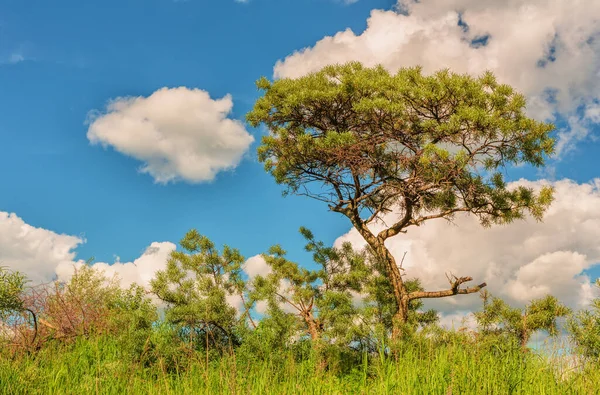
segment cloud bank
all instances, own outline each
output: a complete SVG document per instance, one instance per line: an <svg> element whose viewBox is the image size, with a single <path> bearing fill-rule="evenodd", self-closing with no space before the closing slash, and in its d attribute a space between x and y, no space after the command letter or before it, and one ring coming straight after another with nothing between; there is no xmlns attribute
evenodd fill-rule
<svg viewBox="0 0 600 395"><path fill-rule="evenodd" d="M32 282L37 283L51 280L55 275L55 268L67 264L75 263L75 249L85 241L79 237L56 233L52 231L30 225L15 214L0 211L0 266L19 271L27 275Z"/></svg>
<svg viewBox="0 0 600 395"><path fill-rule="evenodd" d="M442 220L431 220L419 227L409 228L407 234L402 234L388 240L386 244L398 262L407 251L403 266L408 278L419 277L426 290L448 289L445 273L452 273L458 276L472 276L475 283L487 282L489 291L516 306L524 306L529 300L551 294L570 306L576 308L586 306L594 296L590 278L582 272L600 263L600 244L597 239L600 234L600 178L591 183L580 184L567 180L555 181L555 199L541 223L530 218L507 225L482 228L474 216L458 215L452 223ZM426 300L426 305L446 313L477 310L482 306L479 298L474 294ZM352 229L336 241L337 246L347 240L356 246L364 246L365 242L356 230ZM522 184L535 188L541 187L545 182L518 181ZM376 230L383 228L382 223L372 227Z"/></svg>
<svg viewBox="0 0 600 395"><path fill-rule="evenodd" d="M427 74L445 67L460 73L479 75L488 70L493 71L501 82L510 84L527 96L530 115L542 120L554 120L557 114L568 121L569 127L559 132L558 155L571 151L577 142L587 139L596 124L600 123L598 108L600 98L600 2L593 0L419 0L400 0L393 11L373 10L367 22L367 29L359 35L348 29L322 39L310 47L300 50L277 62L274 68L274 78L297 77L318 70L327 64L342 63L355 60L369 66L381 64L392 72L402 67L421 65Z"/></svg>
<svg viewBox="0 0 600 395"><path fill-rule="evenodd" d="M32 285L57 279L63 281L67 280L72 276L75 268L85 265L85 261L76 258L76 250L79 245L85 242L82 238L63 234L30 225L15 214L0 211L0 266L24 273L30 281ZM118 259L114 262L95 262L91 266L103 272L109 277L116 276L120 279L121 286L126 288L135 282L149 290L151 280L155 275L156 271L165 269L170 253L176 249L176 244L164 240L164 242L152 242L139 257L130 262L122 262ZM271 269L260 254L247 259L243 266L243 270L251 279L258 275L267 275ZM242 302L232 296L231 301L234 306Z"/></svg>
<svg viewBox="0 0 600 395"><path fill-rule="evenodd" d="M442 220L432 220L421 226L410 228L408 232L388 240L387 245L398 260L407 252L404 264L408 278L419 277L427 290L446 289L448 285L444 273L451 272L460 276L472 276L477 283L486 281L490 292L517 306L524 306L530 299L552 294L571 307L578 308L586 305L595 295L595 289L585 271L600 263L600 179L581 184L568 180L554 181L555 199L542 223L529 219L487 229L482 228L473 216L458 215L452 224ZM36 284L53 278L68 279L76 266L85 264L76 258L76 248L85 241L80 238L29 225L15 214L0 212L0 265L23 272ZM93 265L110 276L116 274L125 288L134 282L147 288L155 272L165 268L168 256L177 247L173 242L152 242L141 256L130 262L98 262ZM454 320L457 326L465 312L480 309L481 303L476 294L426 301L427 307L437 308L443 315L443 322ZM243 269L249 278L270 273L270 269L260 254L247 259ZM353 229L336 240L336 246L348 240L357 247L365 246L362 237ZM518 181L536 189L547 182ZM229 301L233 305L241 309L241 300L233 295ZM264 312L265 306L257 306L257 311Z"/></svg>

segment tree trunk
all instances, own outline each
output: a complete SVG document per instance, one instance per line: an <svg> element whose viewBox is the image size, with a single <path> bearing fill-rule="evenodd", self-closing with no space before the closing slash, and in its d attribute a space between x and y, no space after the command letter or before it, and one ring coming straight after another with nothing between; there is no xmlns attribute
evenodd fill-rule
<svg viewBox="0 0 600 395"><path fill-rule="evenodd" d="M372 233L365 224L356 219L356 217L351 217L353 224L365 240L378 256L385 264L386 274L390 280L392 286L397 307L397 311L393 317L392 332L392 339L397 341L402 335L402 327L408 322L409 302L412 300L428 298L438 298L452 296L459 294L469 294L478 292L487 285L484 283L468 288L460 288L460 286L466 282L471 281L472 277L448 277L450 284L450 288L445 290L435 291L415 291L409 293L402 278L400 270L394 257L385 245L386 238L395 235L397 233L381 232L377 237Z"/></svg>
<svg viewBox="0 0 600 395"><path fill-rule="evenodd" d="M394 257L385 245L385 240L402 232L403 226L409 222L411 218L412 203L407 200L407 212L402 220L390 228L381 232L376 236L371 232L367 225L361 218L355 206L349 208L345 210L336 210L347 216L351 221L354 226L380 259L384 260L385 266L386 274L390 280L392 286L397 307L397 311L393 317L392 332L392 339L396 340L400 338L402 334L402 327L408 322L409 302L413 300L427 298L435 298L446 297L461 294L467 294L478 292L487 285L483 283L473 287L460 289L460 285L473 279L470 277L448 277L450 284L450 289L438 291L416 291L409 293L402 278L400 270Z"/></svg>
<svg viewBox="0 0 600 395"><path fill-rule="evenodd" d="M528 332L524 331L520 334L520 341L521 349L524 351L528 351L528 347L527 346L529 339L530 336Z"/></svg>
<svg viewBox="0 0 600 395"><path fill-rule="evenodd" d="M37 337L38 333L38 324L37 317L34 311L28 308L24 309L29 312L33 320L34 326L34 335L32 341L31 339L31 344L33 345Z"/></svg>
<svg viewBox="0 0 600 395"><path fill-rule="evenodd" d="M311 310L301 312L307 324L309 333L311 337L312 343L313 352L315 353L316 363L316 367L318 372L324 372L327 367L327 361L323 353L323 349L321 341L321 327L318 321L314 316Z"/></svg>
<svg viewBox="0 0 600 395"><path fill-rule="evenodd" d="M308 327L309 333L313 342L313 343L319 340L320 338L320 329L318 324L312 313L313 312L308 311L303 314Z"/></svg>
<svg viewBox="0 0 600 395"><path fill-rule="evenodd" d="M401 329L408 319L408 313L409 295L403 280L398 266L394 257L385 245L385 239L374 236L364 225L357 229L369 245L384 262L386 270L392 286L397 307L397 311L393 318L392 335L392 339L396 340L400 338L402 333Z"/></svg>

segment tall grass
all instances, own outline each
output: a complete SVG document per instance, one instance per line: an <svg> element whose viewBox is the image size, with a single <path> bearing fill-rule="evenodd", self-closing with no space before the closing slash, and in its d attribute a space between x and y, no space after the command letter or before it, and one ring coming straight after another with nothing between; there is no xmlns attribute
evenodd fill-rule
<svg viewBox="0 0 600 395"><path fill-rule="evenodd" d="M231 354L207 360L203 353L193 353L181 364L167 366L170 362L159 359L146 366L128 361L117 342L108 336L94 339L81 339L70 345L49 346L34 354L9 355L0 352L0 393L6 394L298 394L600 394L600 369L592 365L584 369L572 370L567 374L557 369L551 360L534 352L524 353L517 349L474 343L468 346L460 342L448 342L444 344L422 341L402 344L394 356L363 355L350 362L342 357L330 361L328 370L320 370L311 356L303 358L291 351L258 360L250 355Z"/></svg>

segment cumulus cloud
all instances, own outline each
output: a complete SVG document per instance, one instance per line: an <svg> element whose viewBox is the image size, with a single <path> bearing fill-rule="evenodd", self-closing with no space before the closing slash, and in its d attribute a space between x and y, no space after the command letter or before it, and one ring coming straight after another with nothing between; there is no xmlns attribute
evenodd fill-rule
<svg viewBox="0 0 600 395"><path fill-rule="evenodd" d="M575 131L569 130L561 132L557 153L562 154L570 150L574 144L588 138L594 124L600 123L597 113L600 85L600 2L593 0L503 0L400 0L395 11L373 10L369 19L366 30L358 35L349 29L322 39L312 46L296 52L275 64L274 73L275 78L296 77L315 71L328 64L357 60L369 66L381 64L393 72L402 67L421 65L426 74L445 67L457 72L479 75L486 70L492 70L502 82L511 84L527 96L530 115L542 120L553 120L558 113L579 128Z"/></svg>
<svg viewBox="0 0 600 395"><path fill-rule="evenodd" d="M85 264L84 260L76 259L76 250L78 246L85 242L82 238L70 235L60 234L50 230L32 226L13 213L0 212L0 266L6 267L12 270L19 271L26 275L32 284L37 284L55 279L62 281L68 280L72 275L75 269ZM175 244L168 242L153 242L142 255L131 262L122 262L118 260L111 264L104 262L96 262L92 266L110 277L116 275L120 278L122 287L128 287L135 282L147 288L156 271L165 268L168 256L176 248Z"/></svg>
<svg viewBox="0 0 600 395"><path fill-rule="evenodd" d="M90 115L87 137L92 144L100 144L105 147L110 146L119 152L137 159L144 163L139 171L150 174L158 184L182 179L194 184L213 180L217 173L235 168L238 164L254 139L247 131L240 121L228 118L233 106L232 98L228 95L220 99L212 99L205 90L181 88L163 88L146 97L136 97L118 98L109 102L104 113L94 112Z"/></svg>
<svg viewBox="0 0 600 395"><path fill-rule="evenodd" d="M131 262L121 262L118 260L111 264L104 262L97 262L90 265L96 269L103 272L109 278L115 276L119 278L122 287L126 288L135 283L147 289L150 289L150 281L154 278L156 271L165 269L168 258L171 252L176 249L176 245L170 242L153 242L144 252L142 255ZM81 262L64 262L59 265L55 269L58 279L62 281L67 280L73 275L75 269L84 264Z"/></svg>
<svg viewBox="0 0 600 395"><path fill-rule="evenodd" d="M264 258L261 254L248 258L244 264L243 269L248 276L250 280L254 279L257 275L265 276L271 273L271 267L267 263Z"/></svg>
<svg viewBox="0 0 600 395"><path fill-rule="evenodd" d="M439 324L443 327L450 329L458 330L463 328L471 330L475 330L477 327L477 323L473 314L469 311L465 311L463 310L444 314L440 316Z"/></svg>
<svg viewBox="0 0 600 395"><path fill-rule="evenodd" d="M135 283L143 287L147 290L151 290L150 281L154 278L157 271L166 269L167 263L171 252L176 250L176 245L170 242L153 242L144 252L140 257L130 262L122 262L119 260L111 264L103 262L98 262L91 265L93 268L103 272L109 278L115 276L120 280L120 284L124 289ZM265 275L270 273L270 268L260 254L247 259L243 266L243 270L249 279L253 279L256 275ZM60 264L56 269L58 279L63 280L68 280L73 274L76 268L84 264L83 262L69 262ZM238 294L226 295L226 302L236 309L239 315L243 312L244 306L242 298ZM165 306L158 298L154 297L153 300L160 306Z"/></svg>
<svg viewBox="0 0 600 395"><path fill-rule="evenodd" d="M74 263L75 257L75 250L84 240L78 237L56 233L52 231L30 225L15 214L0 211L0 266L7 267L12 270L17 270L25 274L34 282L50 281L55 275L55 268L61 265Z"/></svg>
<svg viewBox="0 0 600 395"><path fill-rule="evenodd" d="M600 234L600 178L590 183L578 184L569 180L554 181L555 201L548 211L542 223L530 218L507 225L483 229L474 216L458 215L452 223L441 220L432 220L419 227L410 228L407 233L388 239L387 246L399 261L406 251L404 266L408 278L419 277L427 290L448 289L445 273L451 273L460 276L472 276L476 283L487 282L489 291L516 306L523 306L531 299L552 294L568 305L575 308L586 306L595 295L589 277L582 272L600 263L600 244L597 239ZM426 306L438 309L443 313L454 313L449 319L459 319L462 311L480 310L481 302L477 294L439 299L426 300ZM336 246L347 240L359 248L366 243L353 228L336 241ZM519 181L519 183L538 189L545 181ZM372 228L376 231L382 228L383 224L377 224Z"/></svg>
<svg viewBox="0 0 600 395"><path fill-rule="evenodd" d="M53 280L68 281L73 275L76 269L86 264L83 260L76 259L76 248L86 241L81 238L31 226L15 214L0 211L0 266L6 267L11 270L19 271L26 275L33 285ZM126 288L135 283L150 291L150 281L154 278L157 271L166 269L168 259L172 251L176 250L176 244L166 241L164 242L152 242L140 256L130 262L121 262L118 257L115 262L96 262L91 265L94 269L101 271L109 278L114 276L118 278L122 287ZM271 269L260 254L247 259L243 266L244 273L251 279L259 275L268 275ZM243 308L243 303L239 295L229 295L226 300L240 312ZM263 302L256 310L266 310L266 306Z"/></svg>

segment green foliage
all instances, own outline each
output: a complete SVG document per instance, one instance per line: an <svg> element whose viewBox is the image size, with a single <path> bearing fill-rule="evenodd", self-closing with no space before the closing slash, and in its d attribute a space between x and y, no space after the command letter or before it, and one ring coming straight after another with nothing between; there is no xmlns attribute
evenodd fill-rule
<svg viewBox="0 0 600 395"><path fill-rule="evenodd" d="M160 356L155 353L151 352L156 348L156 344L173 344L172 340L158 343L156 339L164 339L162 325L155 329L155 324L158 320L158 316L156 307L150 298L146 295L146 291L139 285L133 284L128 290L120 290L119 295L111 303L110 309L111 313L110 315L111 327L118 328L115 335L119 342L123 354L129 359L136 361L142 361L154 360L159 357L167 357L170 352L162 347Z"/></svg>
<svg viewBox="0 0 600 395"><path fill-rule="evenodd" d="M268 320L259 324L273 327L271 331L290 334L299 329L303 335L311 336L313 341L324 339L329 344L347 347L352 343L356 349L377 351L379 341L389 337L393 319L397 309L390 280L384 273L384 262L368 249L356 252L350 243L345 243L339 248L325 246L323 242L315 240L314 236L306 227L299 230L307 242L305 249L313 254L313 261L318 266L311 270L287 259L285 251L279 246L272 247L264 257L272 272L265 276L257 276L254 280L252 298L257 301L266 301L268 306ZM434 323L439 319L435 310L421 311L423 303L419 300L412 300L409 305L408 332L414 333L418 327ZM418 278L404 282L409 292L423 290ZM273 328L281 324L279 329Z"/></svg>
<svg viewBox="0 0 600 395"><path fill-rule="evenodd" d="M405 68L392 75L382 67L367 68L356 62L327 66L320 71L295 79L281 79L272 82L263 77L256 83L264 93L246 117L252 126L266 125L271 133L264 137L258 150L259 158L278 183L286 185L289 192L302 194L328 202L331 208L348 215L372 213L376 218L402 201L410 219L401 227L416 225L426 218L425 213L447 218L458 211L468 211L478 216L483 224L506 223L523 217L527 211L539 220L552 200L552 188L543 188L538 194L526 187L507 188L502 175L504 167L523 163L542 167L546 156L553 154L554 142L550 135L554 125L538 122L525 115L525 98L509 86L498 83L490 72L476 78L443 70L429 76L423 75L420 68Z"/></svg>
<svg viewBox="0 0 600 395"><path fill-rule="evenodd" d="M218 251L213 243L206 237L201 235L195 230L190 230L181 241L181 246L188 252L173 251L168 261L166 270L158 271L151 283L152 290L160 299L168 304L166 311L166 320L180 328L182 336L186 337L197 346L208 346L208 342L217 346L226 346L237 341L233 335L237 321L235 308L228 304L226 299L228 295L238 295L243 300L245 284L241 276L241 267L245 258L236 250L224 245L222 253Z"/></svg>
<svg viewBox="0 0 600 395"><path fill-rule="evenodd" d="M522 347L526 347L532 333L539 330L543 330L552 336L558 335L557 320L558 317L563 317L569 314L570 310L562 304L554 297L550 295L539 299L533 300L526 306L524 310L510 307L506 302L499 298L491 297L486 291L482 295L484 303L483 310L479 312L475 313L475 317L482 330L482 334L500 334L505 333L514 337L519 340Z"/></svg>
<svg viewBox="0 0 600 395"><path fill-rule="evenodd" d="M577 345L579 351L586 357L596 361L600 360L600 298L597 298L592 301L591 310L583 310L578 312L569 320L568 325L571 337ZM597 287L600 288L600 278L596 282Z"/></svg>
<svg viewBox="0 0 600 395"><path fill-rule="evenodd" d="M586 371L560 369L535 353L523 353L517 348L493 354L488 352L488 348L459 338L449 340L444 344L423 338L403 343L395 358L363 355L357 362L352 358L353 369L342 369L343 361L331 362L331 369L317 373L315 369L315 361L306 356L299 359L298 352L282 351L263 361L250 361L231 355L225 355L207 364L203 353L188 354L186 359L178 357L171 365L163 354L147 364L133 363L123 358L119 343L110 337L83 338L70 345L53 344L38 353L26 355L16 359L3 358L0 352L0 394L79 394L86 393L109 394L294 394L303 393L336 394L506 394L594 394L600 389L600 370L596 364ZM176 342L168 346L168 335L164 340L164 353L177 348Z"/></svg>
<svg viewBox="0 0 600 395"><path fill-rule="evenodd" d="M258 276L254 278L252 300L268 302L268 314L274 322L284 323L289 328L303 328L304 332L315 340L324 336L329 340L345 345L356 338L354 321L359 313L353 302L353 296L362 289L362 279L368 274L364 254L355 252L348 243L341 248L325 247L323 243L314 239L313 235L306 227L299 230L307 241L306 250L313 253L313 260L319 267L313 270L307 269L285 258L286 252L279 246L271 246L268 253L263 255L271 270L267 276ZM295 325L289 324L295 320ZM288 306L282 309L282 305Z"/></svg>
<svg viewBox="0 0 600 395"><path fill-rule="evenodd" d="M375 332L386 337L390 336L389 329L393 327L392 323L398 308L394 296L393 288L390 280L385 271L385 262L372 251L367 249L366 253L368 258L369 271L363 278L365 298L362 312L365 322L369 322L371 326L377 328ZM438 322L438 313L434 310L422 311L423 303L419 298L409 301L408 318L402 333L409 334L414 334L417 329ZM414 278L403 281L407 292L420 291L424 290L419 279Z"/></svg>
<svg viewBox="0 0 600 395"><path fill-rule="evenodd" d="M233 325L232 334L242 345L224 352L192 347L181 334L186 327L177 322L157 321L156 309L142 288L135 285L126 290L115 287L116 281L89 267L80 267L69 282L58 285L47 304L61 298L63 314L71 313L70 306L76 305L87 318L72 328L88 328L85 336L75 336L71 342L46 342L34 352L12 354L0 347L0 393L299 393L455 393L468 394L491 393L595 393L600 387L600 372L596 363L575 371L563 360L550 360L537 352L522 353L522 339L538 329L556 333L556 317L566 314L568 310L552 296L533 301L523 310L512 308L499 299L484 295L484 310L477 314L484 336L444 329L432 324L429 313L419 313L419 301L411 306L412 325L423 324L423 331L415 331L395 344L395 354L386 353L386 341L377 343L378 349L355 346L366 339L376 340L377 333L370 329L363 334L357 320L363 323L393 317L393 301L384 297L390 286L378 271L381 261L367 251L356 252L348 244L339 249L326 247L315 239L309 231L302 229L314 261L322 264L314 271L303 269L285 259L285 252L274 247L271 266L290 281L299 303L307 297L314 298L315 316L322 324L322 338L318 339L319 348L308 338L294 339L300 326L306 331L306 322L280 308L280 301L273 297L272 313L260 320L255 330L246 325ZM361 293L361 303L352 302L352 310L337 309L340 304L325 295L332 290L342 294L350 289ZM49 308L38 313L55 324L61 323L55 311ZM209 256L216 262L224 262L234 254L224 252ZM358 337L344 337L342 323L355 326L346 330ZM420 290L419 281L405 281L410 290ZM182 255L204 262L196 256L203 253L199 246L195 253ZM69 314L70 321L82 316ZM212 270L207 275L214 280ZM372 295L373 288L380 292ZM222 282L230 278L223 275ZM345 344L336 342L344 338Z"/></svg>
<svg viewBox="0 0 600 395"><path fill-rule="evenodd" d="M23 304L22 295L25 290L26 276L19 272L11 271L4 267L0 267L0 318L4 315L22 311L24 307Z"/></svg>
<svg viewBox="0 0 600 395"><path fill-rule="evenodd" d="M279 308L276 307L269 310L269 315L265 316L258 322L257 327L252 330L244 326L240 332L241 346L236 351L236 356L246 361L250 364L255 363L261 363L265 361L272 361L276 363L285 363L285 352L294 347L294 340L299 330L299 323L297 319L294 315L285 313Z"/></svg>

